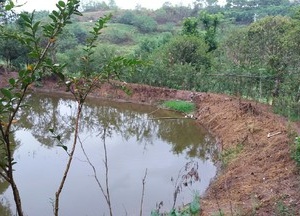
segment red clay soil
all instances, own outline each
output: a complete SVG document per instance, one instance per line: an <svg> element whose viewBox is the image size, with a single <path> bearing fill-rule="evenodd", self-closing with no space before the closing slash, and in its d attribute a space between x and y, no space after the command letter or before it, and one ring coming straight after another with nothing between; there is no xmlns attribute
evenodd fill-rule
<svg viewBox="0 0 300 216"><path fill-rule="evenodd" d="M259 103L225 95L206 93L199 93L187 91L181 91L163 88L157 88L143 85L131 84L126 84L133 94L127 95L121 90L105 83L97 89L91 95L95 97L129 101L137 103L156 104L161 101L170 99L193 100L197 106L197 110L195 114L196 121L207 129L218 138L220 152L228 152L226 159L230 159L226 165L222 167L214 180L201 200L202 215L217 215L221 211L227 215L288 215L279 210L284 206L290 210L294 210L294 215L300 215L300 198L299 169L291 158L290 145L292 134L297 134L298 129L293 124L289 124L283 117L273 114L270 107ZM59 89L56 83L45 82L42 88L34 90L49 92L55 92ZM0 86L6 83L7 78L3 74L0 78Z"/></svg>

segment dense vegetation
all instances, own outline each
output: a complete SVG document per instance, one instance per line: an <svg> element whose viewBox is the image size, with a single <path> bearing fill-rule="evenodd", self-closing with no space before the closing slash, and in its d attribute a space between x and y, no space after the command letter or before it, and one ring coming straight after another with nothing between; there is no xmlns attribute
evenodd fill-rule
<svg viewBox="0 0 300 216"><path fill-rule="evenodd" d="M145 9L138 5L134 10L121 10L112 0L108 3L93 1L81 5L82 17L72 18L72 24L68 25L52 46L48 56L54 61L61 64L66 62L65 73L74 74L80 63L78 58L82 53L89 29L97 18L106 14L112 13L113 17L99 39L94 54L97 61L93 62L92 69L109 67L108 63L114 58L120 56L136 57L141 59L146 63L139 67L137 74L123 73L121 78L129 82L142 83L179 89L216 92L231 94L272 104L275 111L294 119L298 119L300 115L300 93L299 56L300 8L297 1L290 2L286 0L228 0L225 6L219 6L216 0L197 0L193 5L186 7L165 2L162 7L156 10ZM28 55L28 49L14 39L0 39L0 55L2 68L8 70L18 70L30 64L32 60ZM19 19L20 15L9 13L2 17L2 24L7 32L15 32L24 31L26 24ZM36 11L33 18L45 23L50 19L48 11ZM45 47L46 41L41 40L40 44ZM43 75L48 75L46 70Z"/></svg>

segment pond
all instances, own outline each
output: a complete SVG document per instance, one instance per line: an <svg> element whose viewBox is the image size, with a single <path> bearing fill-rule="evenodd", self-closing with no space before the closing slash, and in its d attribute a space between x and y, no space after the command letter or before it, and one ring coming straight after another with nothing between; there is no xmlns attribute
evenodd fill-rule
<svg viewBox="0 0 300 216"><path fill-rule="evenodd" d="M214 138L196 123L195 120L185 118L180 114L150 106L127 103L120 103L95 99L89 99L83 109L79 138L80 138L66 183L60 199L60 215L85 216L108 215L108 208L103 195L95 177L95 175L105 190L106 169L105 164L105 146L107 151L108 179L113 211L114 215L139 215L144 181L144 188L143 215L150 215L151 210L155 210L159 203L163 203L162 210L170 210L174 202L174 192L179 189L175 206L180 206L192 201L195 194L203 194L216 172L214 161L217 151ZM19 121L15 126L13 136L17 147L14 151L15 167L15 177L22 198L25 215L32 216L47 216L53 215L53 199L63 174L68 157L67 152L62 148L49 130L53 129L55 134L61 136L61 141L70 151L73 140L74 118L76 111L76 103L71 99L47 95L29 95L27 99L30 106L26 107L18 117ZM12 193L6 182L2 182L0 186L1 199L2 207L0 211L0 215L15 215L15 208ZM194 174L189 177L188 172L192 170Z"/></svg>

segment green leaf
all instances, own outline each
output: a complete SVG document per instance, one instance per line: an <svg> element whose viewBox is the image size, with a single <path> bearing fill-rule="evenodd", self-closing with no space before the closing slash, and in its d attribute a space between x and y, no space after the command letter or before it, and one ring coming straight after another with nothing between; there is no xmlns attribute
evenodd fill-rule
<svg viewBox="0 0 300 216"><path fill-rule="evenodd" d="M57 18L52 14L49 15L49 17L54 21L52 22L57 22Z"/></svg>
<svg viewBox="0 0 300 216"><path fill-rule="evenodd" d="M10 85L14 86L16 84L16 80L14 78L10 78L9 81Z"/></svg>
<svg viewBox="0 0 300 216"><path fill-rule="evenodd" d="M58 135L55 137L59 140L57 141L61 141L61 137L62 136Z"/></svg>
<svg viewBox="0 0 300 216"><path fill-rule="evenodd" d="M175 209L173 209L169 212L168 216L178 216L179 215Z"/></svg>
<svg viewBox="0 0 300 216"><path fill-rule="evenodd" d="M36 32L40 23L40 21L39 21L35 23L32 28L33 32Z"/></svg>
<svg viewBox="0 0 300 216"><path fill-rule="evenodd" d="M52 13L56 18L60 18L60 16L58 12L57 11L53 11Z"/></svg>
<svg viewBox="0 0 300 216"><path fill-rule="evenodd" d="M62 13L63 9L59 4L56 4L56 6L59 10L60 11L61 11Z"/></svg>
<svg viewBox="0 0 300 216"><path fill-rule="evenodd" d="M13 2L11 1L9 2L11 3L5 6L5 10L8 11L10 10L15 6Z"/></svg>
<svg viewBox="0 0 300 216"><path fill-rule="evenodd" d="M28 32L24 32L23 34L30 37L33 37L33 34Z"/></svg>
<svg viewBox="0 0 300 216"><path fill-rule="evenodd" d="M30 23L31 23L31 21L27 14L26 13L22 13L21 15L20 13L20 16L25 22Z"/></svg>
<svg viewBox="0 0 300 216"><path fill-rule="evenodd" d="M60 143L61 139L61 136L59 135L55 135L51 137L54 138L58 140Z"/></svg>
<svg viewBox="0 0 300 216"><path fill-rule="evenodd" d="M62 147L67 153L68 147L64 145L63 145L56 145L60 147Z"/></svg>
<svg viewBox="0 0 300 216"><path fill-rule="evenodd" d="M13 98L13 94L12 93L9 89L3 88L0 90L3 95L9 99L12 99Z"/></svg>
<svg viewBox="0 0 300 216"><path fill-rule="evenodd" d="M61 1L58 2L58 3L61 7L65 7L65 2Z"/></svg>
<svg viewBox="0 0 300 216"><path fill-rule="evenodd" d="M33 28L32 27L31 23L24 23L25 26L29 28Z"/></svg>

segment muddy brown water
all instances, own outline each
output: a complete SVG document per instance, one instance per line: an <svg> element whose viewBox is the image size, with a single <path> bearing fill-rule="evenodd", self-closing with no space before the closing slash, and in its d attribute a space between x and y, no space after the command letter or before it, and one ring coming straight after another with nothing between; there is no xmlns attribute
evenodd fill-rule
<svg viewBox="0 0 300 216"><path fill-rule="evenodd" d="M114 215L139 215L142 192L142 180L147 169L145 185L143 208L143 215L150 215L151 211L155 209L158 203L163 202L162 211L169 209L173 206L175 187L181 189L176 202L176 206L181 206L191 201L196 193L203 194L216 172L215 160L217 151L214 138L191 119L184 118L181 114L167 110L157 109L156 107L129 103L120 103L95 99L91 99L84 105L79 135L83 148L78 144L70 172L61 196L60 205L60 215L87 216L108 215L108 209L100 189L95 179L93 170L82 150L84 150L95 168L101 184L105 187L104 142L107 148L109 185L113 211ZM53 215L52 206L54 196L62 176L68 156L64 149L58 146L58 142L52 136L48 129L53 128L56 134L61 136L61 141L70 149L73 141L74 119L76 112L76 104L73 100L57 96L41 95L37 96L30 95L27 100L30 106L23 109L18 122L14 127L14 139L17 146L14 152L15 164L15 178L21 194L25 216ZM0 215L15 215L15 209L11 190L6 183L0 183L0 200L2 204ZM189 178L188 173L192 166L185 170L187 164L192 164L199 176L199 180Z"/></svg>

